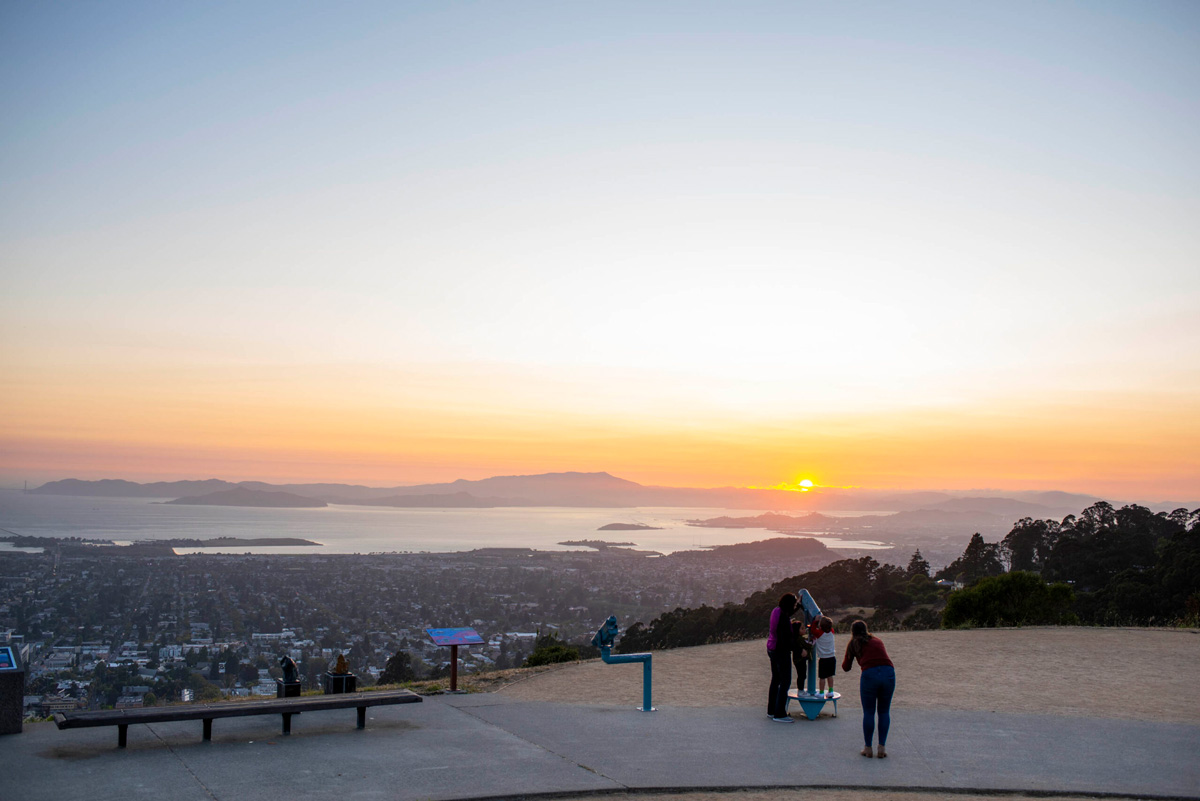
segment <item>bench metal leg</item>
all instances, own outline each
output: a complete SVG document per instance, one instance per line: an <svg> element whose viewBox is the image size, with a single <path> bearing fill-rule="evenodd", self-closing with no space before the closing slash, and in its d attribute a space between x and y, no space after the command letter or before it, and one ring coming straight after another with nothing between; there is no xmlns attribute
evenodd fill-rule
<svg viewBox="0 0 1200 801"><path fill-rule="evenodd" d="M212 737L212 719L203 719L203 741L211 741Z"/></svg>
<svg viewBox="0 0 1200 801"><path fill-rule="evenodd" d="M124 749L127 745L127 736L128 724L118 724L118 746Z"/></svg>
<svg viewBox="0 0 1200 801"><path fill-rule="evenodd" d="M282 713L282 735L291 735L291 721L292 713Z"/></svg>
<svg viewBox="0 0 1200 801"><path fill-rule="evenodd" d="M366 707L357 707L357 729L365 729L366 717Z"/></svg>

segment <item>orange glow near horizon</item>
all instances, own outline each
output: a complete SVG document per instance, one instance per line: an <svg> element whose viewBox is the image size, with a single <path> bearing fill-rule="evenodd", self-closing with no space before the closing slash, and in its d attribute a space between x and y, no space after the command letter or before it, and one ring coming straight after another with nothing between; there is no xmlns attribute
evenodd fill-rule
<svg viewBox="0 0 1200 801"><path fill-rule="evenodd" d="M156 3L154 15L121 10L119 47L108 25L81 25L71 4L27 3L5 19L9 72L0 227L0 487L72 477L144 481L208 477L389 486L558 471L602 471L650 486L783 488L813 497L836 488L1068 490L1130 500L1200 502L1200 246L1195 224L1200 198L1194 3L1036 4L1032 18L997 2L919 18L904 4L844 5L822 14L796 3L688 14L639 9L600 15L581 3L464 10L455 4L379 3L332 26L322 6L297 4L275 36L213 34L247 29L241 10L220 4Z"/></svg>
<svg viewBox="0 0 1200 801"><path fill-rule="evenodd" d="M181 370L167 377L129 371L107 376L98 370L74 382L44 374L2 380L6 412L0 423L1 479L10 486L62 478L123 478L140 481L211 477L278 482L344 482L384 486L558 471L603 471L644 484L675 486L770 486L793 472L796 458L819 467L820 482L807 477L786 485L801 492L824 486L909 489L1056 489L1152 500L1196 499L1200 409L1191 397L1092 396L1074 404L1006 403L1003 407L911 408L869 413L757 419L734 425L712 412L695 411L670 417L653 408L616 415L594 408L555 408L546 383L528 390L541 404L454 382L441 384L426 378L419 394L401 382L346 371L336 381L316 382L309 376L249 371L241 376Z"/></svg>

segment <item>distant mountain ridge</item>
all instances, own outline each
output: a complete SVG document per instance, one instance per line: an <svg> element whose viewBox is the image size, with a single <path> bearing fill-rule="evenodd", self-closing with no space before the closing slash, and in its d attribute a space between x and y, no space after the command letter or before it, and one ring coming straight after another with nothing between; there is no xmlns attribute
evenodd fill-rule
<svg viewBox="0 0 1200 801"><path fill-rule="evenodd" d="M697 507L804 512L870 511L909 512L925 510L1005 517L1061 518L1087 507L1102 498L1056 491L974 492L910 491L822 488L809 492L736 487L694 488L644 485L603 472L560 472L529 475L496 476L478 480L460 479L452 482L389 487L326 483L275 485L257 481L233 482L216 479L143 483L114 479L92 481L69 479L49 482L32 490L31 494L106 497L184 498L238 489L285 493L334 504L362 504L375 506L473 508L516 506L586 507ZM1165 504L1144 504L1159 511Z"/></svg>
<svg viewBox="0 0 1200 801"><path fill-rule="evenodd" d="M532 502L493 497L477 497L466 492L456 492L443 494L393 495L381 498L356 500L340 499L331 499L331 503L339 503L349 505L378 506L401 508L488 508L522 506L534 506Z"/></svg>
<svg viewBox="0 0 1200 801"><path fill-rule="evenodd" d="M130 497L175 498L187 495L198 495L238 488L239 484L216 479L167 482L156 482L143 484L117 479L106 479L91 481L71 479L50 482L30 491L30 494L65 495L92 497Z"/></svg>

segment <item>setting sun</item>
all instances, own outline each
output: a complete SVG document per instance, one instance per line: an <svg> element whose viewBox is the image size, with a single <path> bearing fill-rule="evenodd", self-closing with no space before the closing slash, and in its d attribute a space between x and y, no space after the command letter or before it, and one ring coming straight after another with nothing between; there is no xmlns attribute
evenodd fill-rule
<svg viewBox="0 0 1200 801"><path fill-rule="evenodd" d="M100 16L120 30L119 47L63 4L28 4L5 20L0 74L24 76L5 85L0 202L0 399L0 490L60 479L326 481L387 486L563 471L601 472L656 486L772 488L817 498L843 488L1040 489L1190 503L1200 485L1200 273L1194 209L1200 206L1200 158L1185 109L1200 108L1191 3L1034 4L1045 20L1034 26L1002 4L973 3L971 13L922 16L886 5L813 13L792 2L685 15L638 8L636 39L618 14L592 14L586 5L474 14L439 4L390 3L345 16L344 29L278 0L252 4L266 20L285 7L288 29L268 55L246 25L227 40L228 12L210 4L115 3ZM979 30L1011 45L972 51ZM1050 32L1080 37L1065 49Z"/></svg>

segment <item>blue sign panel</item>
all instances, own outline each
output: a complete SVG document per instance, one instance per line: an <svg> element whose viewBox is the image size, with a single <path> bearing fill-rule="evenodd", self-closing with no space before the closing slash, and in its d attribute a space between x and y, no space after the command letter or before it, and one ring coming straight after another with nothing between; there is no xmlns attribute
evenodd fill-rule
<svg viewBox="0 0 1200 801"><path fill-rule="evenodd" d="M425 630L436 645L441 646L481 644L485 643L484 639L472 628L439 628Z"/></svg>
<svg viewBox="0 0 1200 801"><path fill-rule="evenodd" d="M17 670L16 660L11 648L6 645L0 648L0 671L7 670Z"/></svg>

